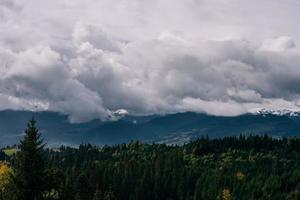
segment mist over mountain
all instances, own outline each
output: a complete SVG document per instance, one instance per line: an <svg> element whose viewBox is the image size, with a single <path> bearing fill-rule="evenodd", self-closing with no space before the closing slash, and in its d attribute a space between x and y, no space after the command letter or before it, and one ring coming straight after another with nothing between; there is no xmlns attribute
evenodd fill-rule
<svg viewBox="0 0 300 200"><path fill-rule="evenodd" d="M2 143L16 143L22 135L23 127L34 111L49 145L69 144L74 145L84 142L99 144L111 144L137 139L151 142L182 143L203 135L218 137L247 133L279 135L298 135L298 116L288 112L300 109L300 38L298 22L300 5L298 1L256 0L249 1L231 0L222 2L218 0L188 1L172 0L155 0L150 2L135 0L130 2L115 0L85 1L53 0L48 2L19 0L1 0L0 5L0 137ZM267 108L258 113L251 111L262 108ZM274 12L280 14L274 18Z"/></svg>
<svg viewBox="0 0 300 200"><path fill-rule="evenodd" d="M4 110L0 112L0 141L2 146L18 143L23 134L22 134L27 121L34 115L37 120L40 130L49 146L70 145L78 145L82 143L90 143L100 145L107 145L128 142L132 140L140 140L151 143L152 142L172 144L182 144L202 136L207 136L214 138L244 134L268 134L275 137L296 136L300 136L300 116L295 112L287 112L279 114L275 112L269 112L251 113L233 117L215 116L204 114L189 112L160 115L138 116L125 115L116 121L103 122L99 120L94 120L83 123L70 123L67 115L63 115L55 112L37 112Z"/></svg>

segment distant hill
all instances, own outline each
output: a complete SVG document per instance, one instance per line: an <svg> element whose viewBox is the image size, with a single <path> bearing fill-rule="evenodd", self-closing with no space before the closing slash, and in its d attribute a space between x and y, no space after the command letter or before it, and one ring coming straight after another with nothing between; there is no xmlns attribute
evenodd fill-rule
<svg viewBox="0 0 300 200"><path fill-rule="evenodd" d="M207 136L214 138L244 134L268 134L275 137L290 136L300 136L300 116L294 113L290 114L287 112L283 113L261 112L232 117L215 116L204 114L190 112L162 115L140 116L133 116L127 115L117 121L109 122L102 122L98 120L94 120L86 123L73 124L68 121L68 116L53 112L40 112L34 113L27 111L18 111L6 110L0 112L0 145L4 146L17 143L21 137L27 121L34 115L38 122L38 126L49 146L68 145L77 145L83 143L89 143L101 145L127 142L131 140L142 140L146 142L153 142L173 144L181 144L202 136Z"/></svg>

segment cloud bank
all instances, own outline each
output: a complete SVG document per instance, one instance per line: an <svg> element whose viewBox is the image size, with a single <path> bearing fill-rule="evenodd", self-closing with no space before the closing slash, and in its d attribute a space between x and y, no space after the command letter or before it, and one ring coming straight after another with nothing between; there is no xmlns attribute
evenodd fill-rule
<svg viewBox="0 0 300 200"><path fill-rule="evenodd" d="M216 115L238 115L259 108L300 110L300 54L299 41L300 29L298 25L300 2L295 0L286 1L270 0L262 2L258 0L249 1L235 0L222 1L214 0L159 0L149 1L101 0L97 1L87 0L51 0L0 0L0 109L52 110L67 114L74 123L98 118L102 120L110 119L113 111L124 108L133 114L142 114L188 111L203 112Z"/></svg>

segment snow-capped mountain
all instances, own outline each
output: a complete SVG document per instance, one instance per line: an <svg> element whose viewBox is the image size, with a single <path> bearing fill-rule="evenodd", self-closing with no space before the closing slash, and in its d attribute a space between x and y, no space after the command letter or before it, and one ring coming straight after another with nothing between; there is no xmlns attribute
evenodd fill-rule
<svg viewBox="0 0 300 200"><path fill-rule="evenodd" d="M113 112L113 116L117 119L119 119L125 117L129 115L129 112L125 109L119 109Z"/></svg>
<svg viewBox="0 0 300 200"><path fill-rule="evenodd" d="M268 109L262 108L264 109L261 109L251 112L252 114L261 115L268 115L268 114L280 116L300 116L300 111L298 110L281 109L276 110Z"/></svg>

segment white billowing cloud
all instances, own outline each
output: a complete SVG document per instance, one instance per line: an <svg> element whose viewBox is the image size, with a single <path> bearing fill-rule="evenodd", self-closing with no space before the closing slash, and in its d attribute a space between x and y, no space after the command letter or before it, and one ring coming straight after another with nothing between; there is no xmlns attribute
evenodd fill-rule
<svg viewBox="0 0 300 200"><path fill-rule="evenodd" d="M296 47L296 45L293 40L290 37L284 36L281 37L273 39L269 39L263 42L261 49L263 50L270 51L284 51Z"/></svg>
<svg viewBox="0 0 300 200"><path fill-rule="evenodd" d="M121 43L110 38L105 31L101 29L101 27L94 26L85 24L83 24L79 22L75 26L73 31L72 36L73 41L76 46L79 46L85 43L88 43L98 49L110 51L113 51L120 52L120 47L119 47Z"/></svg>
<svg viewBox="0 0 300 200"><path fill-rule="evenodd" d="M186 1L172 0L134 1L112 0L88 1L76 0L71 1L63 0L46 1L42 0L0 0L0 109L21 109L58 111L69 115L72 122L78 122L98 118L103 120L110 119L114 110L125 109L134 114L142 114L187 111L203 112L218 115L237 115L259 108L282 109L300 109L300 58L299 37L300 29L297 23L300 16L299 10L300 4L297 0L285 1L272 0L263 2L258 0L248 1L236 0L220 1L216 0Z"/></svg>
<svg viewBox="0 0 300 200"><path fill-rule="evenodd" d="M48 109L65 113L70 114L70 119L75 121L89 119L97 117L104 119L108 113L103 107L101 97L94 92L90 90L77 80L72 78L62 62L59 54L47 47L43 46L36 47L32 47L31 49L17 53L11 53L11 59L9 64L4 63L4 67L6 64L6 70L2 73L2 77L0 79L1 85L0 87L5 95L10 95L6 99L12 99L12 103L25 102L37 102L36 106L41 105L47 105L46 109ZM85 105L83 107L78 105Z"/></svg>

